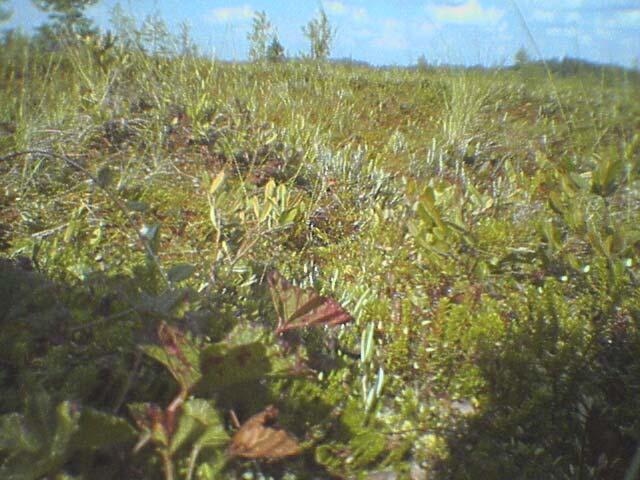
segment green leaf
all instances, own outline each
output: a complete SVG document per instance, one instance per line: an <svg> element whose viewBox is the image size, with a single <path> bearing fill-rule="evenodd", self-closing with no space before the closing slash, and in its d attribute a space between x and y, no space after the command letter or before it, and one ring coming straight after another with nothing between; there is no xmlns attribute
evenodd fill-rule
<svg viewBox="0 0 640 480"><path fill-rule="evenodd" d="M157 296L153 296L143 292L141 293L136 307L138 311L149 315L153 315L163 317L167 317L186 297L188 290L177 288L171 288Z"/></svg>
<svg viewBox="0 0 640 480"><path fill-rule="evenodd" d="M223 425L218 412L208 400L192 398L185 402L183 406L183 413L193 418L203 425Z"/></svg>
<svg viewBox="0 0 640 480"><path fill-rule="evenodd" d="M198 424L194 418L182 413L178 421L177 427L171 438L170 451L173 454L179 450L188 440L189 438L198 434L201 429L201 425Z"/></svg>
<svg viewBox="0 0 640 480"><path fill-rule="evenodd" d="M557 192L551 192L548 199L549 205L552 210L556 213L560 215L564 215L565 211L563 204L561 195Z"/></svg>
<svg viewBox="0 0 640 480"><path fill-rule="evenodd" d="M188 279L196 270L196 266L189 264L177 264L170 268L167 274L169 281L173 283L179 282Z"/></svg>
<svg viewBox="0 0 640 480"><path fill-rule="evenodd" d="M229 436L224 428L223 424L222 423L210 426L205 431L198 439L196 442L196 446L200 449L207 447L215 447L226 444L229 440Z"/></svg>
<svg viewBox="0 0 640 480"><path fill-rule="evenodd" d="M145 225L140 229L140 233L147 241L152 242L156 239L159 230L159 226L157 225Z"/></svg>
<svg viewBox="0 0 640 480"><path fill-rule="evenodd" d="M216 177L212 181L209 188L209 195L213 196L215 194L222 184L225 178L225 171L221 170Z"/></svg>
<svg viewBox="0 0 640 480"><path fill-rule="evenodd" d="M169 442L169 438L164 426L165 416L164 411L156 404L148 402L136 403L128 404L127 406L137 426L140 433L139 440L134 450L134 452L139 450L150 441L152 441L163 446L168 446Z"/></svg>
<svg viewBox="0 0 640 480"><path fill-rule="evenodd" d="M362 364L368 363L371 358L373 351L374 330L374 326L373 322L368 324L366 329L362 332L361 341L361 350L360 354L361 358L360 360Z"/></svg>
<svg viewBox="0 0 640 480"><path fill-rule="evenodd" d="M368 430L356 436L351 440L350 444L353 450L354 457L354 466L365 466L370 464L386 451L387 447L387 443L385 435L381 432Z"/></svg>
<svg viewBox="0 0 640 480"><path fill-rule="evenodd" d="M624 162L620 159L615 159L608 157L598 159L598 165L592 174L592 193L605 197L612 195L622 184L624 171Z"/></svg>
<svg viewBox="0 0 640 480"><path fill-rule="evenodd" d="M267 354L267 350L263 343L256 342L242 345L228 345L223 343L212 345L205 349L202 354L201 370L204 374L199 387L209 391L221 391L228 387L244 383L257 381L263 378L272 371L271 361Z"/></svg>
<svg viewBox="0 0 640 480"><path fill-rule="evenodd" d="M190 391L201 378L200 364L201 360L201 344L193 338L190 334L181 332L179 329L170 326L163 322L159 327L158 334L160 346L150 345L146 345L141 347L144 352L164 365L171 373L184 391Z"/></svg>
<svg viewBox="0 0 640 480"><path fill-rule="evenodd" d="M77 406L71 402L65 401L56 407L56 429L50 444L49 451L49 457L53 460L62 459L66 453L71 453L68 449L72 436L79 428L79 420L81 415Z"/></svg>
<svg viewBox="0 0 640 480"><path fill-rule="evenodd" d="M44 476L55 475L73 452L72 439L79 427L80 412L75 404L67 401L59 404L54 410L46 393L39 393L27 399L27 407L23 416L14 415L5 416L0 426L3 431L0 436L4 439L3 444L9 451L0 468L0 478L20 480L35 480ZM7 434L11 431L4 428L13 430L17 435L17 441L11 445L6 439Z"/></svg>
<svg viewBox="0 0 640 480"><path fill-rule="evenodd" d="M36 448L29 448L34 442L22 440L26 433L23 428L23 420L22 415L15 413L7 414L0 417L0 452L7 451L14 451L20 449L35 451L40 446L35 444Z"/></svg>
<svg viewBox="0 0 640 480"><path fill-rule="evenodd" d="M79 429L73 440L74 447L79 450L95 450L108 447L115 445L134 441L136 436L136 432L132 425L125 419L121 417L90 408L84 408L81 414L79 424Z"/></svg>
<svg viewBox="0 0 640 480"><path fill-rule="evenodd" d="M317 463L324 466L331 471L339 471L343 462L340 457L344 450L337 445L324 444L316 447L314 456Z"/></svg>
<svg viewBox="0 0 640 480"><path fill-rule="evenodd" d="M126 201L126 206L129 210L133 211L142 212L148 210L149 206L147 203L136 201Z"/></svg>
<svg viewBox="0 0 640 480"><path fill-rule="evenodd" d="M229 438L224 427L223 421L219 414L209 401L202 399L190 399L183 404L177 428L172 438L171 445L171 452L175 452L191 440L195 440L193 444L195 449L200 450L205 447L226 444Z"/></svg>
<svg viewBox="0 0 640 480"><path fill-rule="evenodd" d="M104 189L108 187L112 183L113 179L113 173L111 169L107 166L100 169L97 173L96 178L98 186Z"/></svg>

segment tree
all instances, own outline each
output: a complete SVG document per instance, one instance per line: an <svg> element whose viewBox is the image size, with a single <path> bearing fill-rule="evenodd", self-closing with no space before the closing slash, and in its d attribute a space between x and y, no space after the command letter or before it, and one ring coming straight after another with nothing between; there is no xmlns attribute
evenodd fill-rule
<svg viewBox="0 0 640 480"><path fill-rule="evenodd" d="M9 20L13 12L9 9L8 9L3 6L9 0L0 0L0 23Z"/></svg>
<svg viewBox="0 0 640 480"><path fill-rule="evenodd" d="M328 18L323 9L320 9L317 17L311 20L306 26L302 27L303 34L310 40L310 58L314 60L325 60L329 57L333 41L335 38L336 30L331 28Z"/></svg>
<svg viewBox="0 0 640 480"><path fill-rule="evenodd" d="M416 66L418 70L428 70L429 66L425 55L421 54L417 59Z"/></svg>
<svg viewBox="0 0 640 480"><path fill-rule="evenodd" d="M84 10L88 7L96 4L99 0L32 0L35 5L41 10L49 13L49 17L52 23L40 29L42 36L56 36L62 34L74 34L82 36L95 34L96 32L93 22L84 15Z"/></svg>
<svg viewBox="0 0 640 480"><path fill-rule="evenodd" d="M267 50L266 57L267 61L274 63L278 63L285 60L285 51L277 36L275 33Z"/></svg>
<svg viewBox="0 0 640 480"><path fill-rule="evenodd" d="M198 50L197 46L194 42L191 35L191 30L190 26L188 22L184 21L178 25L179 31L178 38L178 53L183 56L190 57L196 57L198 54Z"/></svg>
<svg viewBox="0 0 640 480"><path fill-rule="evenodd" d="M267 59L267 53L268 47L267 43L272 31L272 26L265 12L255 12L252 23L252 27L247 37L250 44L249 59L254 62L263 61Z"/></svg>
<svg viewBox="0 0 640 480"><path fill-rule="evenodd" d="M516 66L520 67L530 63L531 59L527 51L524 47L521 47L516 53L514 58Z"/></svg>

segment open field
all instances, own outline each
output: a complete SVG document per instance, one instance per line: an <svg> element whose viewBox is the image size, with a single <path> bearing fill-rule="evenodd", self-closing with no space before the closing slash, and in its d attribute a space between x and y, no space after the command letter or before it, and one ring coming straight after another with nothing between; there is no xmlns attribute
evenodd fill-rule
<svg viewBox="0 0 640 480"><path fill-rule="evenodd" d="M191 56L158 57L92 39L47 54L18 38L0 52L0 414L0 478L361 478L392 479L623 478L639 471L631 463L640 441L640 79L637 71L588 68L566 77L531 64L517 69L466 70L453 68L383 69L325 63L225 64ZM284 329L312 294L273 279L273 270L298 285L335 299L354 320L340 325ZM297 316L304 323L328 323L308 310ZM279 430L272 426L268 404L277 406ZM263 411L262 422L246 422ZM242 426L233 425L231 409Z"/></svg>

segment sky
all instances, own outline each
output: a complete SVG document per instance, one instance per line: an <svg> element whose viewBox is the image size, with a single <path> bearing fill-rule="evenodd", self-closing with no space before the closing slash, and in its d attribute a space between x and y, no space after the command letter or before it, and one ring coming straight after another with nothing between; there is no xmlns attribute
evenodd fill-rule
<svg viewBox="0 0 640 480"><path fill-rule="evenodd" d="M203 52L223 59L246 60L248 51L247 35L255 11L266 11L288 55L297 55L308 50L308 41L300 29L323 8L337 32L331 56L335 58L347 57L379 65L411 65L422 55L432 64L452 63L470 65L507 65L512 63L516 51L524 46L532 58L549 58L576 57L600 63L613 63L637 68L640 61L640 0L317 0L286 1L282 0L119 0L123 9L141 22L149 14L158 13L173 30L182 22L188 22L192 36ZM13 12L13 18L0 28L21 27L28 32L46 20L46 15L36 9L29 0L8 0ZM108 29L110 13L118 0L102 0L86 12L102 29Z"/></svg>

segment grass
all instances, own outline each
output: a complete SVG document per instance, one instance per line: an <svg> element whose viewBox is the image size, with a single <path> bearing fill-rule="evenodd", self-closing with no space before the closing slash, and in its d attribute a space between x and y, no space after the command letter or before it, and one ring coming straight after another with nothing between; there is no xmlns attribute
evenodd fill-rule
<svg viewBox="0 0 640 480"><path fill-rule="evenodd" d="M636 72L605 68L549 79L535 63L518 69L390 69L298 62L271 65L229 64L192 56L151 56L138 49L91 39L48 53L18 36L0 52L0 165L1 323L0 472L8 478L239 478L365 478L373 472L392 471L405 478L633 478L632 461L640 439L639 261L640 83ZM273 333L277 320L264 276L275 268L288 278L337 299L356 319L349 326L300 331L301 351L293 355ZM270 404L278 405L280 424L300 440L304 454L277 461L230 459L227 447L234 432L228 410L244 421ZM232 353L241 351L250 361L245 365ZM302 360L312 373L299 375Z"/></svg>

